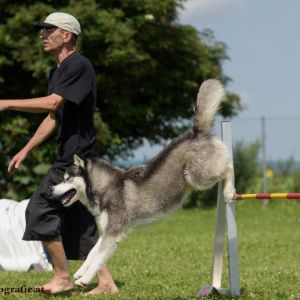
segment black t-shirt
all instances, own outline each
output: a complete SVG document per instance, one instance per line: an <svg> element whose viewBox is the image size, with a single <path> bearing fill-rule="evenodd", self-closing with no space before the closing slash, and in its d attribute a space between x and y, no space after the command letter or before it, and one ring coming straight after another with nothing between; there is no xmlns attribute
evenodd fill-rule
<svg viewBox="0 0 300 300"><path fill-rule="evenodd" d="M74 52L62 61L60 65L51 70L49 78L48 94L56 93L64 98L65 102L63 106L59 107L55 114L59 124L58 133L58 155L54 165L56 167L66 167L72 163L74 153L78 153L85 157L89 158L96 157L98 153L95 130L93 124L93 115L95 110L97 95L95 74L91 64L88 59L76 52Z"/></svg>

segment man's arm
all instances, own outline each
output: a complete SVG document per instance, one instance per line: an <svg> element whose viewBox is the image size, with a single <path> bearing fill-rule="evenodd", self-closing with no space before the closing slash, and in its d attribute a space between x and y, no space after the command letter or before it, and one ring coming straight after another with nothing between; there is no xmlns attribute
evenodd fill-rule
<svg viewBox="0 0 300 300"><path fill-rule="evenodd" d="M0 111L10 110L26 112L35 113L53 112L57 110L57 108L63 104L64 100L60 95L53 93L51 95L37 98L16 100L12 99L7 100L7 99L0 100Z"/></svg>
<svg viewBox="0 0 300 300"><path fill-rule="evenodd" d="M24 148L13 157L8 167L8 172L10 172L18 168L21 163L26 157L29 152L30 152L44 141L53 133L57 126L57 121L56 123L55 117L53 113L49 113L48 115L42 122L36 131L34 135L24 147Z"/></svg>

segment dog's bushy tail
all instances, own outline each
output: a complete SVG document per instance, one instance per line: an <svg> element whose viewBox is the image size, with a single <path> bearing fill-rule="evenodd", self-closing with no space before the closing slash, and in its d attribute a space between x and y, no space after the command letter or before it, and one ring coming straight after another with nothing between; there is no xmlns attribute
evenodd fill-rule
<svg viewBox="0 0 300 300"><path fill-rule="evenodd" d="M197 133L210 133L213 126L216 113L225 94L224 88L222 84L217 80L213 79L210 79L205 81L201 84L197 98L194 122L194 131Z"/></svg>

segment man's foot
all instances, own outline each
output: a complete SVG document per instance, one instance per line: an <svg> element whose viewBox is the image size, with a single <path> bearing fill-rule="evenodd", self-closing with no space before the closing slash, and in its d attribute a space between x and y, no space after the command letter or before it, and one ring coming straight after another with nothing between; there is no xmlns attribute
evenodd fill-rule
<svg viewBox="0 0 300 300"><path fill-rule="evenodd" d="M110 282L112 283L106 284L99 283L97 287L85 294L86 295L91 295L108 294L114 294L118 292L118 288L117 287L114 283L115 282Z"/></svg>
<svg viewBox="0 0 300 300"><path fill-rule="evenodd" d="M40 288L42 292L47 293L54 294L58 294L62 293L67 292L73 289L73 285L72 281L69 276L67 277L60 277L56 275L55 275L50 282L44 285L39 287Z"/></svg>

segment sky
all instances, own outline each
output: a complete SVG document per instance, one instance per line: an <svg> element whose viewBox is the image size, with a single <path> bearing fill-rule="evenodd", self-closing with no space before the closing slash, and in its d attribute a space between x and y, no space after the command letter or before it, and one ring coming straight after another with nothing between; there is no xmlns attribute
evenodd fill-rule
<svg viewBox="0 0 300 300"><path fill-rule="evenodd" d="M226 44L228 48L227 53L230 59L223 64L224 73L232 79L226 89L240 95L244 109L239 115L232 120L232 130L233 142L242 141L247 145L262 137L262 117L265 117L266 131L266 151L268 160L285 160L291 157L300 162L300 99L298 88L300 84L300 0L186 0L185 9L180 12L180 23L192 25L200 31L209 28L214 32L215 39ZM147 145L136 152L136 159L150 158L160 150L159 146L151 148ZM216 119L216 134L219 136L220 118Z"/></svg>

